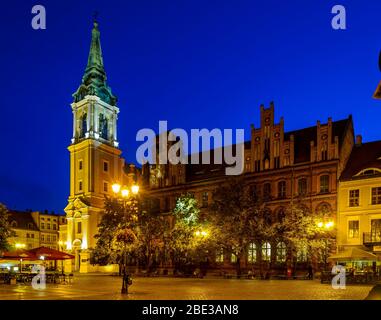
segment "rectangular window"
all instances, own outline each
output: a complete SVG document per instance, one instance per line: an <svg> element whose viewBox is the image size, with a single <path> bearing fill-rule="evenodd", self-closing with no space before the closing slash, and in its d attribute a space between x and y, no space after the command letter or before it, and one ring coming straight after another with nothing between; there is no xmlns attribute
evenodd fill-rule
<svg viewBox="0 0 381 320"><path fill-rule="evenodd" d="M41 235L41 241L44 241L45 239L44 235Z"/></svg>
<svg viewBox="0 0 381 320"><path fill-rule="evenodd" d="M27 238L31 237L30 236L28 232L26 235L27 235Z"/></svg>
<svg viewBox="0 0 381 320"><path fill-rule="evenodd" d="M50 242L50 235L47 235L47 242Z"/></svg>
<svg viewBox="0 0 381 320"><path fill-rule="evenodd" d="M107 161L103 161L103 170L104 172L108 172L109 167L109 163Z"/></svg>
<svg viewBox="0 0 381 320"><path fill-rule="evenodd" d="M357 220L351 220L353 221L348 221L348 238L359 238L359 221Z"/></svg>
<svg viewBox="0 0 381 320"><path fill-rule="evenodd" d="M222 247L221 249L216 252L216 262L219 263L223 263L224 261L224 252Z"/></svg>
<svg viewBox="0 0 381 320"><path fill-rule="evenodd" d="M82 233L82 226L81 222L78 222L77 225L77 233L80 233L78 234Z"/></svg>
<svg viewBox="0 0 381 320"><path fill-rule="evenodd" d="M34 238L34 234L31 234L31 238L35 239Z"/></svg>
<svg viewBox="0 0 381 320"><path fill-rule="evenodd" d="M104 192L108 192L108 182L104 182L103 185L103 190Z"/></svg>
<svg viewBox="0 0 381 320"><path fill-rule="evenodd" d="M269 183L265 183L264 186L263 196L265 201L269 201L271 197L271 184Z"/></svg>
<svg viewBox="0 0 381 320"><path fill-rule="evenodd" d="M41 229L45 229L45 224L43 223L41 223Z"/></svg>
<svg viewBox="0 0 381 320"><path fill-rule="evenodd" d="M79 160L78 165L79 170L82 170L83 168L83 161L81 160Z"/></svg>
<svg viewBox="0 0 381 320"><path fill-rule="evenodd" d="M53 230L57 230L57 225L55 224L53 224Z"/></svg>
<svg viewBox="0 0 381 320"><path fill-rule="evenodd" d="M329 175L322 175L320 178L320 193L328 193L329 191Z"/></svg>
<svg viewBox="0 0 381 320"><path fill-rule="evenodd" d="M50 223L47 224L47 229L50 230Z"/></svg>
<svg viewBox="0 0 381 320"><path fill-rule="evenodd" d="M79 186L78 187L79 191L83 191L83 185L82 181L79 181Z"/></svg>
<svg viewBox="0 0 381 320"><path fill-rule="evenodd" d="M349 206L351 207L355 207L359 206L359 202L360 190L358 189L354 190L350 190L349 193Z"/></svg>
<svg viewBox="0 0 381 320"><path fill-rule="evenodd" d="M202 206L204 207L208 207L208 192L203 192L202 195Z"/></svg>
<svg viewBox="0 0 381 320"><path fill-rule="evenodd" d="M374 242L381 242L381 219L372 219L371 222L371 241Z"/></svg>
<svg viewBox="0 0 381 320"><path fill-rule="evenodd" d="M306 178L302 178L298 180L298 195L302 196L307 194L307 180Z"/></svg>
<svg viewBox="0 0 381 320"><path fill-rule="evenodd" d="M372 205L376 205L381 204L381 187L375 187L377 188L372 188Z"/></svg>

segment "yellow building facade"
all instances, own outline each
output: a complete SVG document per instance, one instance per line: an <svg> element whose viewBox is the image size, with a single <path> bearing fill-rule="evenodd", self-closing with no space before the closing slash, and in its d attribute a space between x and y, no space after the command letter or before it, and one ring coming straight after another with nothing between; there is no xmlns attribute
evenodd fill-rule
<svg viewBox="0 0 381 320"><path fill-rule="evenodd" d="M347 165L340 179L338 197L338 213L337 236L338 250L342 251L350 247L357 247L381 256L381 141L366 143L363 144L358 136L357 142L352 152Z"/></svg>

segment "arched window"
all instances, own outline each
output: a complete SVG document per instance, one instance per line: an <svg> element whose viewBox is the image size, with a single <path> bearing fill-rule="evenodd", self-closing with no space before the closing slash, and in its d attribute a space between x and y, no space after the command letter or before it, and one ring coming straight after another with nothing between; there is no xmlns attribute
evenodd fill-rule
<svg viewBox="0 0 381 320"><path fill-rule="evenodd" d="M279 182L278 183L278 198L281 198L282 199L286 197L286 181L281 181Z"/></svg>
<svg viewBox="0 0 381 320"><path fill-rule="evenodd" d="M264 242L262 246L262 261L270 261L271 259L271 244L268 242Z"/></svg>
<svg viewBox="0 0 381 320"><path fill-rule="evenodd" d="M81 138L85 137L85 135L87 131L87 113L84 113L81 118L81 129L80 136Z"/></svg>
<svg viewBox="0 0 381 320"><path fill-rule="evenodd" d="M329 175L324 175L320 176L320 193L328 193L329 191Z"/></svg>
<svg viewBox="0 0 381 320"><path fill-rule="evenodd" d="M257 248L255 243L251 243L249 244L248 253L248 263L255 263L257 260Z"/></svg>
<svg viewBox="0 0 381 320"><path fill-rule="evenodd" d="M300 178L298 181L298 195L303 196L307 194L307 179L305 178Z"/></svg>
<svg viewBox="0 0 381 320"><path fill-rule="evenodd" d="M284 220L286 216L286 215L285 211L283 207L279 208L277 211L277 216L276 214L277 220L280 223L284 222Z"/></svg>
<svg viewBox="0 0 381 320"><path fill-rule="evenodd" d="M276 253L276 261L279 262L285 262L286 260L287 248L285 243L284 242L280 242L277 244Z"/></svg>
<svg viewBox="0 0 381 320"><path fill-rule="evenodd" d="M269 183L265 183L263 189L264 187L263 196L264 200L266 201L270 200L271 196L271 184Z"/></svg>
<svg viewBox="0 0 381 320"><path fill-rule="evenodd" d="M108 122L106 117L102 114L100 114L99 117L99 130L101 138L108 140Z"/></svg>
<svg viewBox="0 0 381 320"><path fill-rule="evenodd" d="M304 245L300 247L297 250L297 261L300 262L306 262L308 257L308 253L307 246Z"/></svg>
<svg viewBox="0 0 381 320"><path fill-rule="evenodd" d="M223 263L224 261L224 252L223 248L219 248L221 249L217 250L216 255L216 262L219 263Z"/></svg>

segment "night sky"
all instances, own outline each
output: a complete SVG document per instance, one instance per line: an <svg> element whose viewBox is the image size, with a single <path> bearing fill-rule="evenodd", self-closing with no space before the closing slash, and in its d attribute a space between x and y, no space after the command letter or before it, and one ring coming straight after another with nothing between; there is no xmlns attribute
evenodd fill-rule
<svg viewBox="0 0 381 320"><path fill-rule="evenodd" d="M249 139L250 124L259 125L259 105L275 101L276 121L285 116L285 130L291 130L314 125L318 119L325 123L330 115L335 121L353 114L356 132L362 134L365 142L380 139L381 101L373 100L372 95L381 77L378 67L378 54L381 47L381 0L355 1L290 0L240 1L183 1L179 0L131 1L18 1L2 2L0 13L1 48L0 52L1 124L0 201L15 209L52 210L63 213L69 191L69 154L67 150L72 134L71 94L78 88L86 65L90 42L93 10L97 10L105 66L110 86L119 99L118 105L121 111L118 124L120 146L127 161L134 162L138 144L135 140L136 132L143 127L158 130L158 120L169 120L169 127L192 128L244 128ZM347 31L338 31L331 29L331 8L337 4L345 5L347 12ZM47 30L36 31L31 28L31 8L37 4L45 5L47 12Z"/></svg>

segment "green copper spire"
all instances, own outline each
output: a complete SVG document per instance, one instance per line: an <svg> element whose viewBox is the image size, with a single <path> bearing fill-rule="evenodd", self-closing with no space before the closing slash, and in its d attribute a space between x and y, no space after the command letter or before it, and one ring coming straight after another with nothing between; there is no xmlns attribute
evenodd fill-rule
<svg viewBox="0 0 381 320"><path fill-rule="evenodd" d="M99 97L103 101L111 105L116 105L117 98L112 94L111 89L106 82L107 79L103 63L103 59L100 41L100 33L98 27L98 22L94 19L94 25L92 31L92 36L90 49L87 66L84 75L82 79L82 83L78 89L73 95L75 103L85 98L86 95L94 95Z"/></svg>

